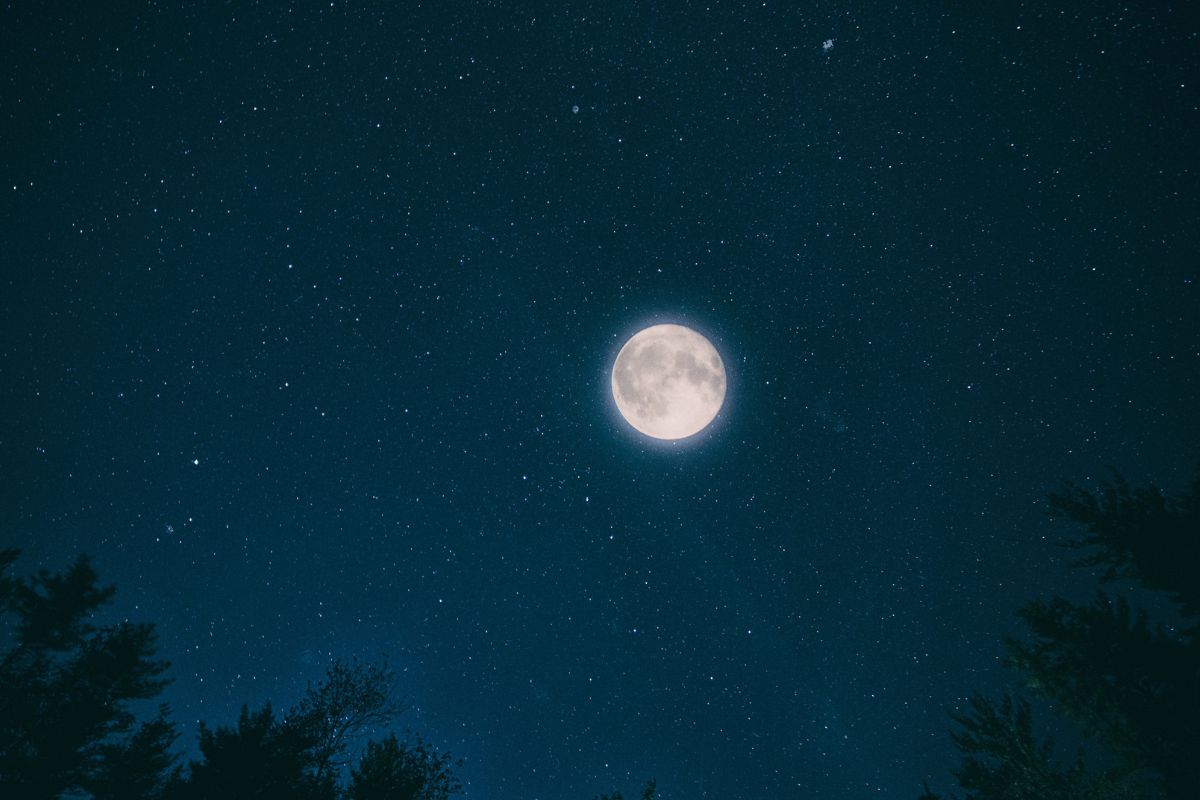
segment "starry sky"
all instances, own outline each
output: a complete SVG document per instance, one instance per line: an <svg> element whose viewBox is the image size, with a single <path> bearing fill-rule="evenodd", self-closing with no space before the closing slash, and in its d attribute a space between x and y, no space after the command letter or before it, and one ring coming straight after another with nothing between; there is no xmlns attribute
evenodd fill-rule
<svg viewBox="0 0 1200 800"><path fill-rule="evenodd" d="M119 590L112 614L156 623L174 682L165 693L193 751L195 722L230 723L242 703L289 705L334 657L389 657L415 710L402 721L461 758L467 798L579 799L657 778L662 798L910 798L955 766L947 713L972 692L1006 686L1000 637L1016 630L1015 606L1068 585L1060 529L1040 503L1063 479L1096 480L1113 464L1131 479L1180 489L1194 467L1200 380L1198 22L1181 3L1094 4L1085 13L1024 3L537 2L4 4L0 23L0 544L23 548L19 570L62 569L83 552ZM661 321L686 324L709 336L729 368L727 404L709 429L674 446L641 437L617 415L608 386L612 358L633 332Z"/></svg>

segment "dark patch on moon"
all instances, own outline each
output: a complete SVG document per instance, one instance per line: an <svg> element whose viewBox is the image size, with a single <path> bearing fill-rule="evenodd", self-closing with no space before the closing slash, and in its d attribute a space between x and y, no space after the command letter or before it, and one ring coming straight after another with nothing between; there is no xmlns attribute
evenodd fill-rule
<svg viewBox="0 0 1200 800"><path fill-rule="evenodd" d="M633 351L617 362L614 378L623 400L634 406L640 416L657 418L665 416L669 409L665 396L659 391L667 381L662 375L667 358L666 348L660 341L635 345Z"/></svg>
<svg viewBox="0 0 1200 800"><path fill-rule="evenodd" d="M709 369L697 359L693 353L685 351L677 351L675 360L676 366L680 368L689 383L699 387L707 386L711 391L719 393L724 389L724 379L720 373ZM715 355L711 360L714 364L714 369L719 369L720 361Z"/></svg>

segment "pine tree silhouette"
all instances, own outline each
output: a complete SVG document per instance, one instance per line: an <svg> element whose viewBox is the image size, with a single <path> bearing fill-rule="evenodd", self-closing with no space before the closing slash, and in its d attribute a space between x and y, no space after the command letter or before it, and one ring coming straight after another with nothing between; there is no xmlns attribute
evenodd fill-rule
<svg viewBox="0 0 1200 800"><path fill-rule="evenodd" d="M1049 700L1095 751L1088 766L1081 754L1065 764L1055 758L1053 742L1034 736L1029 702L1006 696L998 703L976 695L968 713L952 715L958 727L952 736L964 759L954 775L969 800L1099 800L1160 797L1184 800L1200 797L1200 582L1200 478L1183 495L1171 499L1155 487L1132 488L1118 474L1094 494L1072 485L1048 497L1051 513L1084 527L1085 534L1064 544L1085 554L1073 566L1101 569L1101 583L1129 581L1145 589L1164 592L1177 607L1182 625L1152 624L1148 613L1102 591L1085 607L1060 598L1031 601L1018 611L1032 636L1027 640L1006 640L1007 662L1021 674L1025 690ZM939 800L926 786L921 800Z"/></svg>
<svg viewBox="0 0 1200 800"><path fill-rule="evenodd" d="M652 779L647 782L642 791L641 800L653 800L657 792L656 781ZM593 800L624 800L622 793L618 791L607 794L601 795L597 798Z"/></svg>
<svg viewBox="0 0 1200 800"><path fill-rule="evenodd" d="M9 638L0 660L0 795L7 799L52 798L65 793L89 793L98 798L128 796L158 798L173 777L171 746L177 734L163 707L156 718L137 727L129 702L155 698L167 683L162 677L168 663L155 659L155 635L153 625L124 622L100 627L91 621L95 612L112 599L115 589L97 585L97 576L88 559L80 558L63 575L42 571L29 580L18 580L7 573L19 554L14 550L0 551L0 614Z"/></svg>
<svg viewBox="0 0 1200 800"><path fill-rule="evenodd" d="M381 742L370 742L357 768L353 770L346 800L444 800L461 791L461 785L450 770L453 764L448 753L439 754L418 737L409 742L400 742L395 735L390 735Z"/></svg>
<svg viewBox="0 0 1200 800"><path fill-rule="evenodd" d="M336 793L332 775L316 777L312 753L317 741L310 730L277 719L268 703L256 713L243 706L236 727L220 726L213 730L201 722L199 741L202 760L190 763L188 782L180 789L180 796L189 800L228 800L232 798L319 800L334 800Z"/></svg>

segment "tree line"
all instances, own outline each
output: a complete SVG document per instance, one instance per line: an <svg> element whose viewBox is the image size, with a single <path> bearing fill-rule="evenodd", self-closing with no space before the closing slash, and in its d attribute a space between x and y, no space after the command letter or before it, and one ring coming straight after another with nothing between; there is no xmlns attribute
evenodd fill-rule
<svg viewBox="0 0 1200 800"><path fill-rule="evenodd" d="M1081 533L1062 543L1079 554L1070 566L1094 571L1099 585L1091 603L1079 604L1060 597L1032 600L1017 611L1027 635L1005 640L1006 661L1017 677L1018 687L998 697L972 696L968 708L952 714L952 738L962 758L953 775L966 800L1196 800L1200 795L1200 478L1194 479L1185 492L1173 498L1154 486L1134 487L1116 474L1094 493L1072 484L1048 496L1049 512L1073 524ZM1076 745L1062 748L1035 723L1035 706L1058 729L1067 731ZM1166 599L1166 611L1156 603L1157 614L1107 589L1118 583L1144 600ZM927 785L919 800L942 800Z"/></svg>
<svg viewBox="0 0 1200 800"><path fill-rule="evenodd" d="M147 719L137 719L130 706L157 698L166 685L168 664L157 657L155 628L145 623L95 624L96 611L112 600L115 588L102 586L88 558L80 557L63 573L40 572L24 580L10 574L18 551L0 550L0 739L0 796L8 800L79 798L104 800L445 800L463 791L455 770L461 763L411 732L400 738L389 727L408 707L393 696L391 670L386 662L335 661L297 704L278 714L269 703L256 710L244 705L235 725L199 726L199 758L182 765L174 747L180 733L165 704ZM973 696L966 709L953 712L951 736L962 757L953 778L968 800L1196 800L1200 789L1200 477L1175 498L1152 486L1134 488L1117 475L1094 493L1072 484L1048 497L1048 510L1082 532L1063 544L1079 553L1072 566L1094 570L1101 587L1085 606L1059 597L1033 600L1018 610L1028 635L1005 641L1007 660L1020 680L1017 688L998 697ZM1105 589L1121 581L1144 597L1162 592L1172 610L1156 620L1149 611ZM1079 743L1070 754L1042 733L1034 712L1051 714ZM641 791L641 800L653 800L657 788L652 780ZM943 800L926 785L920 800ZM618 791L595 800L623 800Z"/></svg>
<svg viewBox="0 0 1200 800"><path fill-rule="evenodd" d="M181 733L163 703L149 719L138 720L130 709L134 703L156 699L167 684L168 663L157 657L155 626L144 623L95 624L96 612L113 599L115 588L102 586L88 557L80 557L62 574L43 570L24 580L10 574L19 553L0 549L0 617L4 648L0 660L0 799L43 800L80 797L107 800L444 800L463 791L454 769L461 763L411 732L402 738L389 731L392 721L409 709L393 693L393 673L387 663L335 660L320 681L309 685L301 701L279 715L269 702L255 711L244 705L235 725L198 726L199 758L183 765L173 747ZM641 794L643 800L653 800L656 788L651 780ZM618 791L597 800L623 800Z"/></svg>

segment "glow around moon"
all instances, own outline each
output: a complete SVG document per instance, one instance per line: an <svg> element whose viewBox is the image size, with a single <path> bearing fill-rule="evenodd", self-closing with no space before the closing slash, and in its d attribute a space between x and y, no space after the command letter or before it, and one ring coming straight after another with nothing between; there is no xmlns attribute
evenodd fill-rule
<svg viewBox="0 0 1200 800"><path fill-rule="evenodd" d="M626 421L638 431L653 438L671 440L686 438L705 428L716 416L723 404L726 391L726 373L722 360L714 347L704 336L686 327L672 324L661 324L644 329L633 336L621 349L614 363L611 379L612 391L618 409Z"/></svg>

